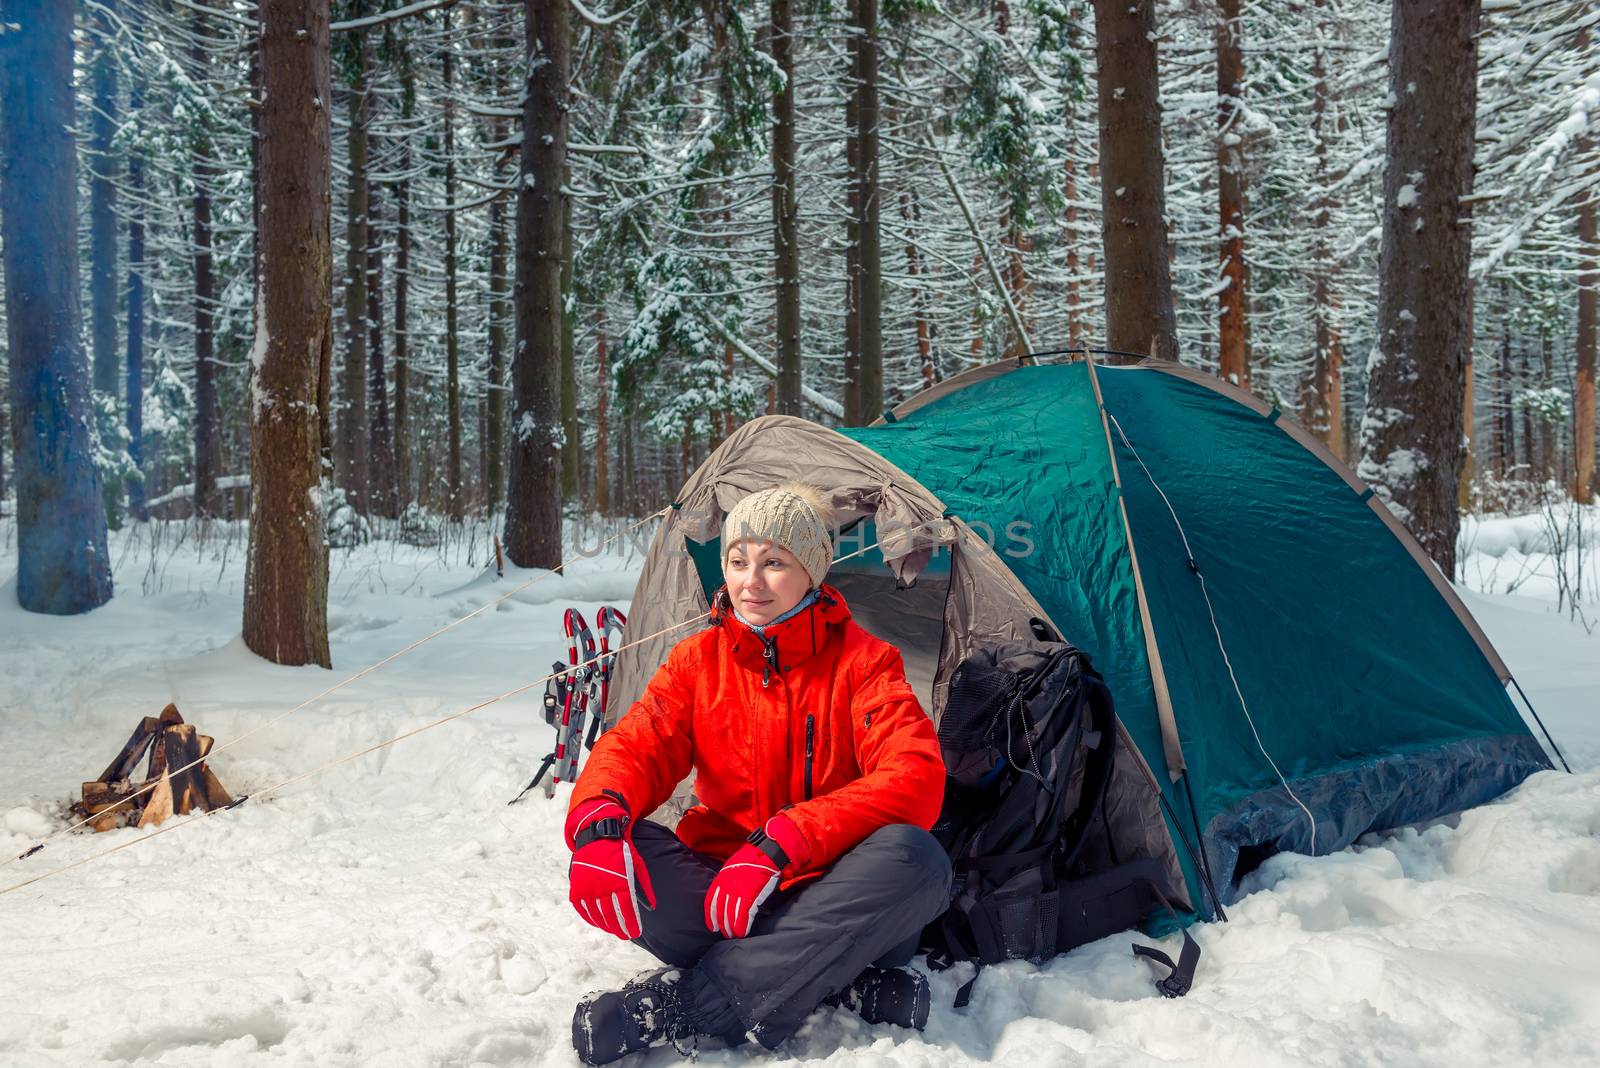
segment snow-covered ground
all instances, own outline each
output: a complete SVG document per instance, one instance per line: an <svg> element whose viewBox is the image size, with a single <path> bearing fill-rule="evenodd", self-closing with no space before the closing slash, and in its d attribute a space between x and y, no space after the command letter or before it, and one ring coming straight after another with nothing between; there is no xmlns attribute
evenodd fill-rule
<svg viewBox="0 0 1600 1068"><path fill-rule="evenodd" d="M335 672L274 667L248 653L238 639L244 545L237 531L181 541L169 529L158 548L148 534L116 535L118 597L88 616L61 620L22 613L14 602L14 533L0 563L0 888L124 842L134 846L0 898L0 1065L149 1063L181 1065L571 1065L571 1005L586 991L616 985L652 963L644 952L585 927L567 906L560 805L537 797L506 807L551 742L533 691L148 842L138 830L61 837L25 863L7 860L61 825L64 800L111 758L137 720L171 701L221 745L532 577L483 575L483 546L415 550L386 543L335 553L330 616ZM867 1026L845 1010L822 1010L772 1063L841 1061L898 1066L961 1064L1600 1064L1600 637L1553 611L1554 587L1531 578L1504 594L1508 573L1539 570L1538 549L1512 520L1484 520L1467 555L1468 601L1562 744L1577 774L1542 773L1505 799L1445 822L1376 838L1334 856L1272 858L1224 923L1194 929L1206 955L1191 995L1163 1000L1119 936L1038 967L1018 962L987 970L964 1014L947 1007L965 971L934 976L935 1013L925 1034ZM570 574L551 578L215 757L211 764L233 793L250 793L528 682L565 655L560 609L627 603L638 568L637 555L574 556ZM749 1049L700 1053L710 1063L744 1062ZM669 1065L677 1055L656 1050L643 1063Z"/></svg>

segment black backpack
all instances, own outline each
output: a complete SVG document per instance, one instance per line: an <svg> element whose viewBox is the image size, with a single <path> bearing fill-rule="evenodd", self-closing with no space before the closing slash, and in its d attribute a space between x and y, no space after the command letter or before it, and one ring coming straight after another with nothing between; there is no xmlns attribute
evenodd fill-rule
<svg viewBox="0 0 1600 1068"><path fill-rule="evenodd" d="M1162 872L1156 860L1138 859L1090 870L1081 860L1091 834L1110 836L1103 809L1119 742L1111 693L1085 653L1064 642L1043 642L1032 645L1010 644L975 651L955 669L938 732L947 770L944 804L932 832L949 853L955 871L950 908L925 929L922 942L936 970L967 959L981 967L1011 958L1037 962L1140 923L1156 908L1171 910L1157 888ZM1179 966L1157 950L1136 946L1135 952L1167 964L1173 974L1156 985L1170 997L1186 993L1200 952L1186 933ZM969 1001L976 975L956 995L957 1008Z"/></svg>

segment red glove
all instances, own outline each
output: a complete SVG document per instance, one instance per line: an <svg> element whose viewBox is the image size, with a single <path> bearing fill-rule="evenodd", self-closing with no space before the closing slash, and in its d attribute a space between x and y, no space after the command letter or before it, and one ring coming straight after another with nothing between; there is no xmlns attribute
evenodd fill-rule
<svg viewBox="0 0 1600 1068"><path fill-rule="evenodd" d="M641 936L636 887L643 890L647 906L654 910L655 900L647 869L631 839L632 820L619 795L607 790L608 796L582 802L569 813L565 829L567 844L574 852L569 871L569 899L587 923L626 941Z"/></svg>
<svg viewBox="0 0 1600 1068"><path fill-rule="evenodd" d="M733 938L742 938L748 934L760 907L776 888L785 869L802 870L810 857L809 847L791 820L781 813L770 818L764 827L753 832L745 844L729 858L712 882L705 900L705 921L709 930Z"/></svg>

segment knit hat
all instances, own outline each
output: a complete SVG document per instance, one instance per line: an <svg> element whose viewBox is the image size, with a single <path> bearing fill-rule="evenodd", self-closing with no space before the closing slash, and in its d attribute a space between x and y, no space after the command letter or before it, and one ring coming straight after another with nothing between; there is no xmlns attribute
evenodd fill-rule
<svg viewBox="0 0 1600 1068"><path fill-rule="evenodd" d="M831 513L818 488L797 483L788 483L750 494L739 501L728 513L722 528L722 560L724 567L733 548L746 539L765 542L788 549L801 563L814 585L820 585L832 562L834 551L828 532Z"/></svg>

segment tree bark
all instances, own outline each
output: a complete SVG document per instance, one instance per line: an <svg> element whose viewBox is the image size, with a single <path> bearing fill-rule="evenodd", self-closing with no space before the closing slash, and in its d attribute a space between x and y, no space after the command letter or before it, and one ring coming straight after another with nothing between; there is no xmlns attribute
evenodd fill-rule
<svg viewBox="0 0 1600 1068"><path fill-rule="evenodd" d="M1514 391L1509 289L1503 283L1500 287L1498 307L1501 329L1501 341L1495 387L1491 392L1492 401L1495 405L1494 424L1496 428L1493 469L1500 478L1508 477L1516 463L1516 436L1513 403Z"/></svg>
<svg viewBox="0 0 1600 1068"><path fill-rule="evenodd" d="M117 123L117 70L110 43L117 0L104 0L93 15L96 43L92 75L94 113L91 118L90 214L91 218L91 306L94 390L114 397L117 392L118 367L117 352L117 242L115 174L117 169L112 143Z"/></svg>
<svg viewBox="0 0 1600 1068"><path fill-rule="evenodd" d="M857 276L855 312L858 320L860 422L870 422L883 411L881 210L879 121L878 0L855 0L856 84L856 186Z"/></svg>
<svg viewBox="0 0 1600 1068"><path fill-rule="evenodd" d="M331 95L328 6L318 0L262 0L259 9L263 85L261 163L262 318L258 325L252 411L250 540L244 599L243 638L249 649L278 664L331 666L326 617L328 558L319 499L322 445L318 401L332 357L331 143L328 107Z"/></svg>
<svg viewBox="0 0 1600 1068"><path fill-rule="evenodd" d="M1310 429L1340 458L1346 457L1342 387L1342 339L1339 319L1340 301L1336 277L1339 265L1334 251L1333 212L1339 205L1329 190L1335 182L1328 141L1333 131L1328 113L1332 97L1326 53L1324 46L1326 0L1318 0L1314 32L1319 43L1313 62L1313 90L1312 121L1314 168L1312 298L1315 345L1312 376L1304 409Z"/></svg>
<svg viewBox="0 0 1600 1068"><path fill-rule="evenodd" d="M128 219L128 289L124 419L130 436L129 453L136 468L143 471L142 438L143 373L145 315L145 183L143 150L137 147L128 158L128 183L131 195ZM128 485L130 515L140 522L148 519L143 478L134 478ZM144 84L136 79L130 88L129 116L140 116L144 105Z"/></svg>
<svg viewBox="0 0 1600 1068"><path fill-rule="evenodd" d="M1597 209L1597 194L1591 188L1578 206L1579 264L1573 441L1574 471L1573 498L1580 503L1592 503L1596 493L1596 382L1597 352L1600 348L1600 213ZM1591 158L1596 143L1591 136L1580 140L1577 158ZM1577 48L1586 51L1589 31L1585 28L1578 37ZM1589 74L1592 78L1596 68L1591 67Z"/></svg>
<svg viewBox="0 0 1600 1068"><path fill-rule="evenodd" d="M1360 474L1416 536L1447 577L1453 577L1459 517L1457 500L1462 451L1464 372L1470 343L1470 230L1464 223L1470 209L1461 199L1472 192L1479 0L1443 0L1437 3L1401 3L1393 5L1389 59L1390 108L1387 125L1377 337L1369 363L1366 414L1362 424Z"/></svg>
<svg viewBox="0 0 1600 1068"><path fill-rule="evenodd" d="M1596 357L1600 344L1600 223L1594 197L1590 196L1579 209L1580 265L1577 329L1577 365L1576 370L1573 437L1575 477L1573 495L1576 501L1586 504L1593 502L1596 491Z"/></svg>
<svg viewBox="0 0 1600 1068"><path fill-rule="evenodd" d="M579 492L582 439L578 416L578 388L575 355L573 319L570 309L573 292L573 243L571 229L572 204L569 198L563 197L561 274L561 402L562 440L562 497L564 502L574 500ZM564 174L563 182L570 176Z"/></svg>
<svg viewBox="0 0 1600 1068"><path fill-rule="evenodd" d="M195 418L193 434L194 462L194 515L206 518L220 514L220 500L216 486L221 450L220 416L216 377L214 324L217 302L214 269L210 183L216 172L210 160L213 148L208 132L200 131L190 143L191 171L194 187L192 207L194 298L194 388ZM207 18L197 14L194 26L196 40L191 53L197 69L203 69L210 59L200 42L207 32Z"/></svg>
<svg viewBox="0 0 1600 1068"><path fill-rule="evenodd" d="M861 42L856 31L858 0L848 0L851 26L846 42L848 88L845 99L846 209L843 394L842 399L843 425L862 425L861 388L862 345L860 306L861 272L860 249L861 145L859 111L861 102L860 85L860 58Z"/></svg>
<svg viewBox="0 0 1600 1068"><path fill-rule="evenodd" d="M772 148L774 176L772 187L776 276L775 311L778 353L777 408L783 414L800 415L802 378L801 373L800 263L798 244L798 218L795 176L796 150L792 0L771 0L771 45L774 63L784 76L783 86L774 94Z"/></svg>
<svg viewBox="0 0 1600 1068"><path fill-rule="evenodd" d="M553 568L561 563L560 427L561 261L564 210L561 183L566 163L570 43L566 0L525 0L527 61L518 198L515 298L516 338L513 374L508 503L505 537L508 556L519 566Z"/></svg>
<svg viewBox="0 0 1600 1068"><path fill-rule="evenodd" d="M365 32L358 32L359 41L351 42L351 79L347 95L348 117L347 145L349 173L347 192L345 265L344 274L345 348L342 382L343 401L339 430L344 465L339 482L356 510L368 512L369 458L368 454L369 426L366 400L370 376L366 347L368 214L370 197L368 174L370 113L367 74L369 52ZM352 18L364 17L370 11L366 0L355 0L349 10Z"/></svg>
<svg viewBox="0 0 1600 1068"><path fill-rule="evenodd" d="M1218 295L1219 377L1243 388L1249 388L1249 368L1247 324L1247 272L1244 250L1245 222L1245 166L1242 135L1245 76L1239 0L1219 0L1220 18L1216 30L1218 117L1217 161L1221 248L1221 276L1225 283Z"/></svg>
<svg viewBox="0 0 1600 1068"><path fill-rule="evenodd" d="M59 615L87 612L113 595L101 478L94 462L89 368L83 346L77 237L77 188L73 83L73 4L37 4L30 0L0 0L0 100L0 250L4 265L9 361L9 396L17 510L17 601L25 610Z"/></svg>
<svg viewBox="0 0 1600 1068"><path fill-rule="evenodd" d="M448 41L444 47L443 61L444 117L443 151L445 160L445 238L446 345L448 462L447 471L447 512L450 519L459 522L463 516L463 480L458 295L458 236L456 202L456 175L454 113L454 53ZM449 28L450 18L447 10L444 25Z"/></svg>
<svg viewBox="0 0 1600 1068"><path fill-rule="evenodd" d="M413 500L413 473L409 403L409 337L408 314L410 249L411 243L410 204L411 141L409 137L401 137L400 177L395 186L396 212L396 246L394 296L394 425L398 506L402 512ZM409 130L414 115L416 91L414 71L403 52L400 59L402 83L402 125Z"/></svg>
<svg viewBox="0 0 1600 1068"><path fill-rule="evenodd" d="M508 245L504 198L498 198L491 204L489 274L490 301L488 393L486 425L487 475L486 498L488 514L493 515L502 502L504 485L506 328L512 314L506 302ZM497 122L494 129L495 141L504 140L504 125Z"/></svg>
<svg viewBox="0 0 1600 1068"><path fill-rule="evenodd" d="M922 277L921 253L916 242L916 228L920 221L920 212L914 201L914 192L910 189L902 189L899 198L900 213L907 230L906 247L907 269L914 288L914 324L922 389L928 388L937 383L938 377L932 353L927 289Z"/></svg>
<svg viewBox="0 0 1600 1068"><path fill-rule="evenodd" d="M1096 41L1107 334L1108 348L1176 360L1178 355L1165 221L1164 172L1154 0L1094 0Z"/></svg>
<svg viewBox="0 0 1600 1068"><path fill-rule="evenodd" d="M1069 109L1066 120L1066 140L1064 162L1065 236L1067 277L1066 292L1068 327L1068 348L1078 349L1084 346L1083 323L1082 278L1080 271L1080 243L1077 162L1076 156L1077 144L1072 114Z"/></svg>
<svg viewBox="0 0 1600 1068"><path fill-rule="evenodd" d="M610 514L609 473L609 394L607 341L604 303L596 309L596 344L597 430L595 456L595 494L596 510L602 515Z"/></svg>
<svg viewBox="0 0 1600 1068"><path fill-rule="evenodd" d="M368 375L367 382L369 505L374 515L396 519L399 515L392 430L387 387L387 371L383 341L383 245L377 198L369 183L365 261L365 287L366 307L364 321L367 334Z"/></svg>

